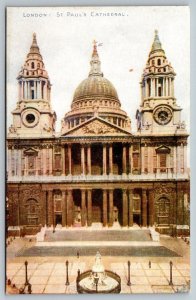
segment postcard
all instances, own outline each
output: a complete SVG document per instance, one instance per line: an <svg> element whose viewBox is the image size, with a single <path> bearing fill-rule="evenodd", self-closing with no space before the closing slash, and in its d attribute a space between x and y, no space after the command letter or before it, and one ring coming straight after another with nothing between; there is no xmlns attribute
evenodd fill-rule
<svg viewBox="0 0 196 300"><path fill-rule="evenodd" d="M113 6L109 7L7 7L6 31L6 66L7 145L6 152L7 162L6 179L6 294L58 294L115 293L133 294L190 292L190 160L189 156L190 108L190 57L189 8L185 6Z"/></svg>

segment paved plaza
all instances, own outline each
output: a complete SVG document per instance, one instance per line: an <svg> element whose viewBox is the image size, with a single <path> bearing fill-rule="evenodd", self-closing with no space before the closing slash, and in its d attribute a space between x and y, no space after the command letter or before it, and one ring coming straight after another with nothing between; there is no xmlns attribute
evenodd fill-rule
<svg viewBox="0 0 196 300"><path fill-rule="evenodd" d="M97 232L95 241L86 241L86 239L78 241L74 241L74 231L72 231L72 237L69 241L55 240L49 242L47 237L45 242L36 242L34 237L17 238L11 241L7 247L7 279L11 280L11 285L7 286L7 293L17 293L19 289L24 287L25 279L25 269L24 262L28 260L28 279L32 287L32 293L37 294L42 293L46 294L55 293L59 293L73 294L77 293L76 286L76 280L78 269L81 272L91 269L94 263L96 251L100 251L105 269L115 272L121 277L121 293L167 293L188 292L190 285L189 246L185 241L180 238L172 238L168 236L161 236L160 242L146 241L138 241L126 240L123 246L121 239L113 241L101 241L102 247L92 245L99 242L99 235ZM127 286L128 276L128 261L131 262L130 272L131 286ZM69 279L69 285L65 285L66 281L66 259L69 263L68 269ZM173 285L169 285L170 277L170 260L173 264L172 281ZM105 246L109 243L114 246ZM89 237L94 234L90 232ZM15 289L11 288L15 284ZM141 232L138 237L140 240ZM59 235L63 235L62 231ZM43 257L40 253L44 253ZM72 247L68 246L72 244Z"/></svg>

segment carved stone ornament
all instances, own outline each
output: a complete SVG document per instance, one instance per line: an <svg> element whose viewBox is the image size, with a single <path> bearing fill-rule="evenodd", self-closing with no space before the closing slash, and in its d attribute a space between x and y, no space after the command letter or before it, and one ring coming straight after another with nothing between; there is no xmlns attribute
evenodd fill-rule
<svg viewBox="0 0 196 300"><path fill-rule="evenodd" d="M17 132L16 127L15 128L12 124L9 128L9 132L12 133L16 133Z"/></svg>
<svg viewBox="0 0 196 300"><path fill-rule="evenodd" d="M175 189L170 185L169 185L162 183L155 187L155 192L160 195L164 194L168 194L173 193Z"/></svg>
<svg viewBox="0 0 196 300"><path fill-rule="evenodd" d="M70 135L79 136L94 136L102 135L100 136L107 135L113 135L118 134L123 135L127 134L124 131L114 127L112 125L108 124L108 125L98 120L93 120L95 121L90 122L87 124L85 124L79 128L73 131Z"/></svg>
<svg viewBox="0 0 196 300"><path fill-rule="evenodd" d="M94 122L90 124L83 127L83 129L82 127L83 131L84 135L85 133L90 134L88 133L97 134L114 133L118 131L114 128L112 128L98 121L94 121Z"/></svg>
<svg viewBox="0 0 196 300"><path fill-rule="evenodd" d="M37 190L34 186L30 186L25 189L21 191L23 195L23 197L27 199L28 198L39 198L40 196L40 190Z"/></svg>

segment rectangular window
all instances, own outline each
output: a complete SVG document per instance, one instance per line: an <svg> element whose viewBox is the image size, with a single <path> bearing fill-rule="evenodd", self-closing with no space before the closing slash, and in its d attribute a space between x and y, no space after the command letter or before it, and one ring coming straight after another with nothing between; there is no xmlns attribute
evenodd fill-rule
<svg viewBox="0 0 196 300"><path fill-rule="evenodd" d="M139 154L137 153L133 153L133 168L138 168L139 166Z"/></svg>
<svg viewBox="0 0 196 300"><path fill-rule="evenodd" d="M166 172L167 162L167 155L165 153L161 153L160 156L160 172Z"/></svg>
<svg viewBox="0 0 196 300"><path fill-rule="evenodd" d="M55 169L61 169L61 156L62 155L59 154L55 155Z"/></svg>

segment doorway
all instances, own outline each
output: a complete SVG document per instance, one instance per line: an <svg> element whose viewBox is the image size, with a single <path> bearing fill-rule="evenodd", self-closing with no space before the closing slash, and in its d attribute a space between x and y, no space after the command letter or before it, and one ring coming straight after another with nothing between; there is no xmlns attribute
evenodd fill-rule
<svg viewBox="0 0 196 300"><path fill-rule="evenodd" d="M60 214L56 214L55 217L55 225L62 225L62 215Z"/></svg>
<svg viewBox="0 0 196 300"><path fill-rule="evenodd" d="M93 190L92 193L92 218L93 222L102 222L102 206L103 198L103 194L102 190L96 189L98 190Z"/></svg>
<svg viewBox="0 0 196 300"><path fill-rule="evenodd" d="M141 226L141 215L139 214L133 214L133 223L138 225Z"/></svg>

